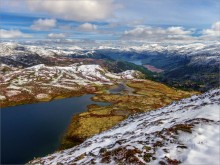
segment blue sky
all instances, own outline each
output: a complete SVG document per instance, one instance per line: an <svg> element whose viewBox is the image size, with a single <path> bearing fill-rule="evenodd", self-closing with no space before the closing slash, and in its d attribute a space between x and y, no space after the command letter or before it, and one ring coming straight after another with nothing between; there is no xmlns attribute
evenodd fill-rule
<svg viewBox="0 0 220 165"><path fill-rule="evenodd" d="M103 1L95 0L9 0L1 0L0 12L1 38L6 39L17 39L21 38L30 39L54 39L61 38L80 39L103 40L119 40L123 39L130 40L166 40L170 39L187 40L204 39L211 39L219 37L220 18L220 1L216 0L131 0L101 0Z"/></svg>

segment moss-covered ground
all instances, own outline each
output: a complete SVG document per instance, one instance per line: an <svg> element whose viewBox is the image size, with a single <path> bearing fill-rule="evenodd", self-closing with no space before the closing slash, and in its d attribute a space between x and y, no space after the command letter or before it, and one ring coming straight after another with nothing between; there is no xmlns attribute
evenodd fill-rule
<svg viewBox="0 0 220 165"><path fill-rule="evenodd" d="M82 142L86 139L96 134L111 128L112 127L128 117L129 115L137 113L142 113L147 111L156 109L167 105L174 101L182 99L190 96L198 92L189 92L176 89L167 86L153 81L147 80L142 80L140 81L126 81L125 84L133 90L133 92L123 91L119 93L113 94L106 91L97 92L97 95L92 98L94 101L105 102L109 102L113 104L106 106L102 106L92 105L88 106L88 111L79 114L74 116L70 124L62 141L61 149L65 149L73 146Z"/></svg>

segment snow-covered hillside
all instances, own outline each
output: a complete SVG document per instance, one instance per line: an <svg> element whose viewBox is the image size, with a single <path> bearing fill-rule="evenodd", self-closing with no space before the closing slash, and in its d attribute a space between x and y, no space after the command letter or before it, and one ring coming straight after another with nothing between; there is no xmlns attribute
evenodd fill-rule
<svg viewBox="0 0 220 165"><path fill-rule="evenodd" d="M180 54L184 55L184 54L188 55L192 55L206 53L213 53L211 54L219 53L220 50L219 45L220 47L220 43L205 44L201 43L196 43L181 45L167 45L156 43L158 44L144 44L140 46L131 46L120 48L121 51L131 51L142 52L147 51L145 52L163 53L167 53L174 54L172 53ZM110 47L109 49L111 49Z"/></svg>
<svg viewBox="0 0 220 165"><path fill-rule="evenodd" d="M219 165L220 145L220 112L219 108L220 104L220 89L215 89L201 95L188 98L172 104L166 107L150 111L146 113L129 117L129 118L113 128L89 139L80 145L73 148L55 153L46 157L36 159L30 162L36 164L40 163L43 164L81 164L79 165L88 164L156 164L185 164L189 165L202 164L206 165L210 164L215 165Z"/></svg>
<svg viewBox="0 0 220 165"><path fill-rule="evenodd" d="M76 53L80 53L80 49L70 47L70 49L65 50L58 47L41 46L25 45L20 44L16 43L8 42L4 42L6 43L0 43L0 56L7 56L14 55L16 56L24 54L37 54L41 56L46 56L63 55L73 54Z"/></svg>
<svg viewBox="0 0 220 165"><path fill-rule="evenodd" d="M63 66L47 66L43 64L36 65L32 67L30 67L23 69L15 69L4 75L5 76L1 78L1 83L10 83L14 85L25 85L31 83L39 83L43 85L45 84L50 85L55 85L59 83L69 84L74 83L78 85L87 85L93 83L95 84L112 83L112 79L133 79L137 77L141 73L137 71L131 70L116 74L112 73L109 72L98 65L85 65L81 63L76 63L65 67ZM6 65L1 65L1 69L7 68L11 68Z"/></svg>
<svg viewBox="0 0 220 165"><path fill-rule="evenodd" d="M93 64L89 65L85 65L81 63L76 63L71 65L65 66L48 66L41 64L26 68L22 69L11 67L4 64L0 64L0 69L3 76L0 79L0 85L1 91L0 98L2 105L3 105L9 102L15 103L23 100L34 99L38 100L42 100L44 96L49 99L58 95L62 95L62 93L76 93L83 90L88 93L97 91L96 90L95 86L109 85L114 83L123 79L133 79L138 78L138 76L142 75L139 71L130 70L116 74L110 72L98 65ZM40 95L40 97L37 96Z"/></svg>

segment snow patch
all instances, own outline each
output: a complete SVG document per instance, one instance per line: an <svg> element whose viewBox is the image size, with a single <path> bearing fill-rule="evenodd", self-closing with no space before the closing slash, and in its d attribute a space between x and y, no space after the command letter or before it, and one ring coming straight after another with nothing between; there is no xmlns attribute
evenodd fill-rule
<svg viewBox="0 0 220 165"><path fill-rule="evenodd" d="M48 94L40 93L41 94L37 94L35 98L40 100L41 99L49 98L50 96Z"/></svg>

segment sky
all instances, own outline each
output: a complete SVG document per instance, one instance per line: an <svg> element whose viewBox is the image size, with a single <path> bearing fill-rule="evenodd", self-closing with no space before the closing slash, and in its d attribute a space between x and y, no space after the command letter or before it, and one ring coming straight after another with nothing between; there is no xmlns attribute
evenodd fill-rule
<svg viewBox="0 0 220 165"><path fill-rule="evenodd" d="M153 42L182 41L192 42L201 41L210 41L215 40L219 41L220 33L220 0L0 0L0 35L1 39L7 39L14 40L23 39L27 40L38 39L66 39L89 40L104 40L143 41Z"/></svg>

